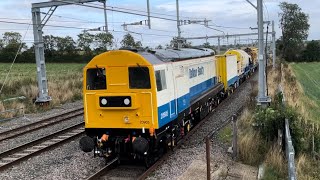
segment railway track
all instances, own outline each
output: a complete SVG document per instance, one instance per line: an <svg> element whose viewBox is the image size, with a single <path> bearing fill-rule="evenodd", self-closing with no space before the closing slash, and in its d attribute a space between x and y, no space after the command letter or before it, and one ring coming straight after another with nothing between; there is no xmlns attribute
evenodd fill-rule
<svg viewBox="0 0 320 180"><path fill-rule="evenodd" d="M53 133L41 138L32 141L11 149L4 152L0 153L0 171L4 170L5 169L23 161L29 158L37 155L41 153L42 152L49 150L55 147L83 134L84 134L84 123L82 122L72 126Z"/></svg>
<svg viewBox="0 0 320 180"><path fill-rule="evenodd" d="M210 119L213 114L214 110L206 117L201 121L193 128L188 132L188 134L178 141L178 142L173 151L170 151L164 155L151 166L142 173L135 177L130 178L142 180L147 178L150 175L162 164L173 154L175 149L179 148L188 141L191 137L206 121ZM118 158L115 158L107 163L105 166L93 175L90 177L86 179L89 180L94 180L98 179L103 176L105 176L109 174L109 170L112 169L112 165L118 161ZM218 127L211 132L206 136L211 137L215 134L215 133L225 126L230 123L232 116L230 116L220 124L222 125ZM237 115L241 113L244 107L240 107L235 114L237 114ZM202 139L204 140L198 143L203 143L204 141L206 139ZM134 166L132 166L132 168L137 168ZM118 170L119 172L122 170ZM224 102L221 103L225 103L225 100Z"/></svg>
<svg viewBox="0 0 320 180"><path fill-rule="evenodd" d="M170 157L170 155L174 153L174 151L169 151L169 152L165 154L150 167L140 174L135 177L132 177L130 178L142 180L145 179L153 172ZM89 180L94 180L98 179L103 176L105 176L110 173L108 171L113 168L110 167L119 160L118 159L117 157L109 162L101 169L93 175L86 179ZM174 149L174 150L181 147L194 133L195 132L203 125L203 123L211 117L212 113L206 117L206 118L201 121L193 128L192 128L184 138L180 139ZM133 166L131 167L135 168L137 167ZM119 170L118 170L119 172L121 171Z"/></svg>
<svg viewBox="0 0 320 180"><path fill-rule="evenodd" d="M83 107L79 108L77 108L72 110L65 113L54 116L49 117L39 121L35 122L22 126L6 131L0 133L0 142L26 134L37 130L43 128L57 124L71 119L78 116L83 115Z"/></svg>

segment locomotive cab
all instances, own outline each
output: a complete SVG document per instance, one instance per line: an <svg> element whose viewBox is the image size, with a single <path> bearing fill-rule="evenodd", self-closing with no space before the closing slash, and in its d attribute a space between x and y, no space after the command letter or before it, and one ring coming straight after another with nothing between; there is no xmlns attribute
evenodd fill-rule
<svg viewBox="0 0 320 180"><path fill-rule="evenodd" d="M138 155L143 155L148 153L150 137L154 135L154 129L157 128L157 120L153 109L156 109L156 82L153 67L144 59L139 54L128 51L120 50L104 53L94 58L84 69L84 82L83 87L84 107L85 131L87 136L80 141L81 148L85 151L90 151L94 148L95 155L107 157L115 153L119 153L134 152Z"/></svg>

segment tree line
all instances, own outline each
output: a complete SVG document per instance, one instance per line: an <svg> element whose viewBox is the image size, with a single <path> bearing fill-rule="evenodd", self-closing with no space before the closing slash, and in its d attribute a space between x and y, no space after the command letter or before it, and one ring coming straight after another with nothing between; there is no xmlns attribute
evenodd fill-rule
<svg viewBox="0 0 320 180"><path fill-rule="evenodd" d="M281 2L279 6L280 6L281 12L279 13L280 21L279 21L282 32L282 36L277 40L277 51L280 56L287 61L292 62L301 62L320 61L320 42L316 40L307 41L308 33L310 25L308 22L309 18L308 14L304 13L300 7L296 4L293 4L285 2Z"/></svg>
<svg viewBox="0 0 320 180"><path fill-rule="evenodd" d="M43 38L44 50L46 62L57 62L61 63L65 62L85 63L91 60L94 56L112 49L117 48L114 38L112 34L103 32L95 34L92 34L88 32L79 33L76 40L69 36L61 37L62 36L44 35ZM22 41L22 37L20 33L16 32L5 32L0 40L0 62L11 63L15 57L19 48L21 48L17 57L16 63L34 63L35 61L34 45L28 47L26 43ZM121 48L149 49L149 47L143 47L141 41L136 41L130 33L124 35L120 43ZM155 49L172 48L178 48L178 44L179 42L182 48L189 48L193 47L191 41L181 40L174 36L171 41L163 46L161 45L156 46ZM217 47L207 42L202 45L198 46L208 48L215 49ZM227 50L231 45L222 45L220 50ZM241 45L237 43L237 47L241 48Z"/></svg>
<svg viewBox="0 0 320 180"><path fill-rule="evenodd" d="M46 62L88 62L96 55L109 50L116 44L113 35L110 33L100 32L102 33L92 34L88 32L83 32L78 34L76 40L69 36L62 37L58 36L48 35L44 35L43 38L45 58ZM18 63L34 63L35 61L34 45L28 47L26 43L22 41L22 37L20 33L16 32L5 32L0 40L0 62L12 62L18 51L18 54L16 61ZM134 48L141 48L142 44L140 41L136 41L131 34L125 34L121 42L121 48L125 48L129 47Z"/></svg>

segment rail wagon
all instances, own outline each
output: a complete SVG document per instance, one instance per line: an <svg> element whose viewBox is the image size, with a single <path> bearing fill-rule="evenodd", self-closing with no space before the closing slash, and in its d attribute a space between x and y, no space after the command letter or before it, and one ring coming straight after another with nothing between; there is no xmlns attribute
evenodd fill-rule
<svg viewBox="0 0 320 180"><path fill-rule="evenodd" d="M243 50L237 49L231 49L226 52L225 51L225 55L236 55L238 64L238 75L241 82L245 80L245 79L249 74L251 71L253 64L252 57L247 53Z"/></svg>
<svg viewBox="0 0 320 180"><path fill-rule="evenodd" d="M216 56L217 65L216 63L217 73L219 78L219 82L221 82L224 84L224 88L225 92L229 94L233 92L239 85L240 84L239 80L238 69L237 56L235 55L216 55L215 58Z"/></svg>

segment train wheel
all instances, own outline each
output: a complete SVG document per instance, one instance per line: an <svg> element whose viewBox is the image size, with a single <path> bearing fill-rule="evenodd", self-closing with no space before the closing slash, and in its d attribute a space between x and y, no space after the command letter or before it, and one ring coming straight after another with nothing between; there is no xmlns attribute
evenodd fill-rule
<svg viewBox="0 0 320 180"><path fill-rule="evenodd" d="M149 168L154 162L154 158L150 155L148 155L144 157L144 160L146 168Z"/></svg>

